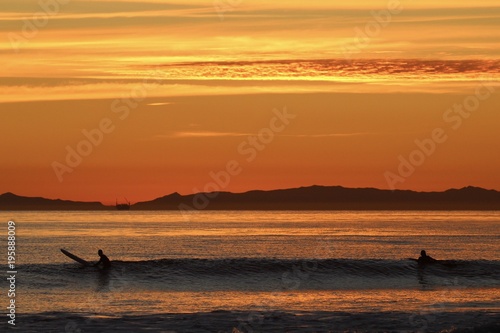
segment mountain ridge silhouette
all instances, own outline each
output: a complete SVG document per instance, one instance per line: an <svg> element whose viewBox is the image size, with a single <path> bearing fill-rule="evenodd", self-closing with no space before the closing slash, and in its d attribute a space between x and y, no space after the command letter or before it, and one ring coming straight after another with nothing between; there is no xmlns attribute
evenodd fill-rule
<svg viewBox="0 0 500 333"><path fill-rule="evenodd" d="M500 192L472 186L442 191L421 192L410 190L388 190L373 188L348 188L340 186L329 186L313 185L294 188L270 190L253 190L239 193L225 192L202 192L194 194L182 195L176 192L148 201L138 202L132 205L131 209L136 210L500 210ZM0 210L113 210L115 206L107 206L99 202L86 202L38 197L25 197L8 192L0 195Z"/></svg>

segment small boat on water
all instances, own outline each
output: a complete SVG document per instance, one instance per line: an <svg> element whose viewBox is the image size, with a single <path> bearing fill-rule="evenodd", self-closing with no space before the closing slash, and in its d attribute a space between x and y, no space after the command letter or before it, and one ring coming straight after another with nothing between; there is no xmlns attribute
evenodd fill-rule
<svg viewBox="0 0 500 333"><path fill-rule="evenodd" d="M118 211L119 210L130 210L130 206L131 206L129 201L125 198L125 199L127 203L118 203L116 199L116 203L115 205Z"/></svg>

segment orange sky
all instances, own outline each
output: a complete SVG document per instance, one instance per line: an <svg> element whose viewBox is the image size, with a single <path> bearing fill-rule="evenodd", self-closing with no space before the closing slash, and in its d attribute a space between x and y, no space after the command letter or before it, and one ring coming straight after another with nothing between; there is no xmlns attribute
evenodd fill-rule
<svg viewBox="0 0 500 333"><path fill-rule="evenodd" d="M79 1L55 0L44 10L37 1L6 0L0 18L0 62L0 131L1 139L0 192L78 200L98 200L108 204L123 196L134 202L150 199L177 191L184 194L215 189L230 191L283 188L316 184L424 190L440 190L471 185L500 190L500 139L498 128L500 121L500 6L494 1L456 1L442 5L431 1L359 1L353 4L329 1L260 1ZM233 161L239 167L227 184L214 182L214 174L220 176Z"/></svg>

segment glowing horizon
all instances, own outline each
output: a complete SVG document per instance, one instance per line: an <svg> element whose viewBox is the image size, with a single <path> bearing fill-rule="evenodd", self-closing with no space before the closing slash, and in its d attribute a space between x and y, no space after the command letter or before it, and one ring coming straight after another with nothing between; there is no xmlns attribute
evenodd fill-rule
<svg viewBox="0 0 500 333"><path fill-rule="evenodd" d="M45 9L35 0L22 1L6 0L0 18L0 60L4 66L0 79L0 131L4 144L0 148L2 171L0 193L11 192L21 195L108 202L124 196L135 202L177 192L185 194L203 190L210 173L224 169L228 161L239 160L243 169L224 190L234 192L316 185L391 188L386 172L398 175L400 156L420 163L413 150L423 150L425 160L411 174L395 184L396 189L441 190L471 185L500 190L500 179L496 171L500 166L500 138L496 128L500 120L500 6L492 0L462 0L440 5L432 1L370 0L348 3L314 0L307 3L300 1L155 1L113 0L103 1L53 0ZM238 147L270 126L276 110L286 110L296 116L261 149L251 162ZM102 140L96 136L88 154L73 168L65 162L69 148L75 150L95 128L103 131ZM430 155L415 143L432 138L434 129L444 130ZM54 161L73 170L59 173L54 169Z"/></svg>

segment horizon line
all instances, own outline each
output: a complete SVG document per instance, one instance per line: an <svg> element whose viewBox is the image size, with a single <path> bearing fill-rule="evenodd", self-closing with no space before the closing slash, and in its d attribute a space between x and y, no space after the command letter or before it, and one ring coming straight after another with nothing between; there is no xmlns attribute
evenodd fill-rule
<svg viewBox="0 0 500 333"><path fill-rule="evenodd" d="M375 190L396 192L407 191L418 193L443 193L452 190L461 190L469 188L482 189L480 190L500 192L500 190L471 185L464 186L459 188L455 187L439 190L427 190L399 189L393 189L395 190L372 187L347 187L340 185L322 185L314 184L312 185L307 185L295 187L268 189L255 189L238 192L224 191L212 191L210 192L202 191L194 193L182 194L176 191L150 199L142 201L130 201L131 205L148 202L161 198L177 194L184 197L188 196L192 196L200 194L226 193L233 194L243 194L251 192L265 192L282 191L317 187L330 188L336 187L345 189L366 190L368 189ZM106 204L101 201L83 201L59 198L52 198L40 196L29 196L21 195L8 191L0 194L0 197L9 194L19 197L26 198L67 201L78 203L99 203L104 206L109 207L116 206L113 204Z"/></svg>

